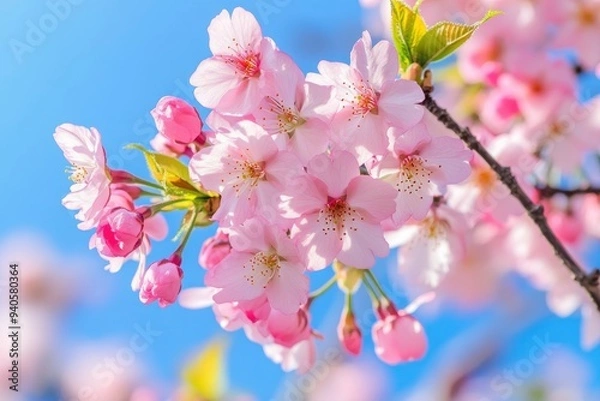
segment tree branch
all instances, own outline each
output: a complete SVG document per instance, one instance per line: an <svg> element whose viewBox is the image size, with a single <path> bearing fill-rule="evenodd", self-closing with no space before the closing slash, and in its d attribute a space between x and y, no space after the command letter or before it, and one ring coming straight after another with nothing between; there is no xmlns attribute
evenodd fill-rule
<svg viewBox="0 0 600 401"><path fill-rule="evenodd" d="M558 194L561 194L567 197L574 197L572 196L591 194L600 195L600 188L594 187L587 187L568 189L563 189L550 186L538 186L536 188L542 198L550 198Z"/></svg>
<svg viewBox="0 0 600 401"><path fill-rule="evenodd" d="M598 270L588 275L570 255L564 246L554 234L544 216L543 207L533 202L520 186L509 168L501 165L484 147L470 131L468 127L461 127L448 112L437 104L430 94L427 92L423 105L446 127L455 133L471 149L480 155L495 172L500 180L508 187L511 193L523 206L532 220L538 227L544 237L552 247L555 253L574 276L574 278L589 295L600 312L600 289L598 285Z"/></svg>

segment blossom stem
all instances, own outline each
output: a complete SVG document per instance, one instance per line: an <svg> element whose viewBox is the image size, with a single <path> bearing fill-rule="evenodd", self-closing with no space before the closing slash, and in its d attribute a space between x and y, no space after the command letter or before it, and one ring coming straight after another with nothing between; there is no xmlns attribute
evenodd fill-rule
<svg viewBox="0 0 600 401"><path fill-rule="evenodd" d="M320 296L322 295L330 289L337 281L337 277L334 275L323 285L319 288L311 293L310 292L309 299L311 300L315 299Z"/></svg>
<svg viewBox="0 0 600 401"><path fill-rule="evenodd" d="M163 195L158 193L144 190L141 190L140 193L141 196L158 197L162 197Z"/></svg>
<svg viewBox="0 0 600 401"><path fill-rule="evenodd" d="M186 229L184 236L180 244L174 253L178 255L181 255L186 246L189 239L194 228L195 222L197 217L199 213L198 207L194 206L192 213L191 218Z"/></svg>
<svg viewBox="0 0 600 401"><path fill-rule="evenodd" d="M363 282L365 285L365 287L375 309L377 311L380 305L381 305L381 301L377 295L377 292L370 282L365 278L367 277L363 275Z"/></svg>
<svg viewBox="0 0 600 401"><path fill-rule="evenodd" d="M600 312L600 287L594 278L594 274L588 274L573 258L551 229L544 215L543 206L535 203L526 193L517 181L510 168L501 165L485 148L471 132L468 127L461 127L446 110L439 106L427 91L423 104L444 126L452 131L472 150L479 154L495 172L500 180L505 184L512 194L523 206L531 219L537 226L543 236L553 248L555 253L572 274L574 278L589 295Z"/></svg>
<svg viewBox="0 0 600 401"><path fill-rule="evenodd" d="M132 176L131 181L133 183L142 185L150 187L157 189L163 190L163 187L157 184L140 178L135 176Z"/></svg>
<svg viewBox="0 0 600 401"><path fill-rule="evenodd" d="M188 202L193 203L193 200L188 198L178 198L180 199L176 199L167 201L150 206L150 215L153 215L169 206L179 203Z"/></svg>
<svg viewBox="0 0 600 401"><path fill-rule="evenodd" d="M370 279L374 287L381 296L384 299L389 301L389 297L388 297L380 284L375 276L370 270L366 270L365 273L365 278L364 282L365 282L369 281L366 279Z"/></svg>

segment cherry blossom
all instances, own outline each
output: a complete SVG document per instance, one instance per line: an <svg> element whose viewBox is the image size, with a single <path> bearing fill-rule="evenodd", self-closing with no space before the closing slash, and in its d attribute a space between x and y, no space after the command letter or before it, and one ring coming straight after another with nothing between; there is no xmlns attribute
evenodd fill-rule
<svg viewBox="0 0 600 401"><path fill-rule="evenodd" d="M273 72L283 68L286 64L291 62L288 57L278 50L271 39L263 37L261 29L254 16L244 9L236 7L231 15L225 9L213 19L208 29L210 40L209 44L213 57L203 61L192 76L189 82L196 88L194 92L196 98L203 106L236 115L244 115L253 111L263 97L262 92Z"/></svg>
<svg viewBox="0 0 600 401"><path fill-rule="evenodd" d="M302 172L302 166L293 153L280 151L276 143L260 126L248 121L237 124L228 135L219 135L213 145L202 150L193 157L190 163L190 170L192 177L206 188L221 193L221 205L214 219L232 223L240 223L258 213L267 218L274 219L272 205L286 182Z"/></svg>
<svg viewBox="0 0 600 401"><path fill-rule="evenodd" d="M231 229L230 235L231 251L220 263L208 272L205 278L206 285L222 289L213 297L217 303L250 300L266 295L272 308L288 314L296 312L302 304L306 302L308 295L308 279L304 274L306 267L295 243L284 235L278 228L267 224L257 219L253 219Z"/></svg>
<svg viewBox="0 0 600 401"><path fill-rule="evenodd" d="M63 198L63 205L69 210L79 210L75 217L82 222L77 225L82 230L91 229L97 225L104 207L108 201L110 194L110 172L106 164L105 150L102 145L100 134L95 128L88 128L71 124L63 124L56 128L54 138L72 167L69 168L70 178L73 182L68 195Z"/></svg>
<svg viewBox="0 0 600 401"><path fill-rule="evenodd" d="M284 73L276 75L265 92L270 94L263 99L258 108L253 114L257 122L271 135L283 136L288 144L287 148L295 153L304 162L327 150L330 140L330 124L331 116L322 112L332 95L332 88L321 86L305 81L304 75L294 66Z"/></svg>
<svg viewBox="0 0 600 401"><path fill-rule="evenodd" d="M302 192L286 197L284 201L285 216L296 220L297 228L294 235L306 249L308 256L308 264L311 269L320 269L325 267L336 258L346 264L361 268L370 268L375 261L375 257L385 257L389 251L379 224L393 213L395 209L394 200L396 193L390 185L367 176L360 175L359 167L355 158L349 152L338 152L330 155L324 154L317 156L310 161L307 167L308 175L305 180L305 187Z"/></svg>
<svg viewBox="0 0 600 401"><path fill-rule="evenodd" d="M394 152L385 156L373 167L372 171L375 176L392 185L397 189L396 206L396 211L392 217L394 223L399 225L404 223L411 217L417 220L421 220L425 218L432 204L434 195L445 193L446 185L459 183L468 177L470 173L470 167L468 163L471 158L471 152L466 149L460 140L448 137L441 137L431 138L424 123L420 123L402 135L398 135L394 128L389 131L394 138Z"/></svg>
<svg viewBox="0 0 600 401"><path fill-rule="evenodd" d="M350 151L357 155L360 163L366 161L371 155L384 155L388 146L386 131L391 126L406 130L417 123L423 116L424 110L418 103L423 100L423 92L415 82L396 78L399 67L396 53L392 45L386 41L382 41L373 47L369 32L364 32L362 38L356 42L351 54L351 65L322 61L318 67L320 75L309 75L309 79L317 84L335 87L334 97L328 106L335 114L332 124L334 133L333 140L339 149Z"/></svg>

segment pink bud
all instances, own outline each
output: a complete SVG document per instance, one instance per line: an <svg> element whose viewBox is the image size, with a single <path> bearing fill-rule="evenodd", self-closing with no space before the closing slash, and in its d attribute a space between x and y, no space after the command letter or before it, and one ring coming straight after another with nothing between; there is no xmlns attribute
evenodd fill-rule
<svg viewBox="0 0 600 401"><path fill-rule="evenodd" d="M275 343L290 348L302 341L309 339L311 336L311 328L309 322L309 316L305 309L301 309L295 314L287 315L272 309L267 321L267 332L272 336Z"/></svg>
<svg viewBox="0 0 600 401"><path fill-rule="evenodd" d="M423 357L427 349L427 339L423 327L413 316L402 311L394 315L389 315L382 320L378 320L374 325L372 329L372 334L375 345L375 351L378 357L383 361L391 365L416 360Z"/></svg>
<svg viewBox="0 0 600 401"><path fill-rule="evenodd" d="M185 145L189 144L196 140L201 134L203 123L195 108L183 100L172 96L165 96L158 101L156 108L150 112L155 121L159 133L165 137L177 143Z"/></svg>
<svg viewBox="0 0 600 401"><path fill-rule="evenodd" d="M139 294L140 301L147 304L157 300L161 307L165 307L175 302L181 290L181 285L183 274L180 265L165 259L160 261L153 263L144 274L142 283Z"/></svg>
<svg viewBox="0 0 600 401"><path fill-rule="evenodd" d="M353 355L359 355L362 348L362 334L360 329L356 323L355 318L353 313L349 312L345 309L340 320L338 327L338 337L344 349L349 353Z"/></svg>
<svg viewBox="0 0 600 401"><path fill-rule="evenodd" d="M150 144L153 149L158 152L166 155L174 157L178 157L186 153L187 149L187 145L183 145L175 142L159 133L154 138L150 140Z"/></svg>
<svg viewBox="0 0 600 401"><path fill-rule="evenodd" d="M199 259L199 264L206 269L210 270L223 260L231 251L231 246L229 242L229 235L220 230L218 230L215 236L207 239L204 243L200 252Z"/></svg>
<svg viewBox="0 0 600 401"><path fill-rule="evenodd" d="M121 207L117 207L105 214L99 223L96 233L96 246L101 255L108 257L125 257L139 247L143 237L144 219L140 213Z"/></svg>

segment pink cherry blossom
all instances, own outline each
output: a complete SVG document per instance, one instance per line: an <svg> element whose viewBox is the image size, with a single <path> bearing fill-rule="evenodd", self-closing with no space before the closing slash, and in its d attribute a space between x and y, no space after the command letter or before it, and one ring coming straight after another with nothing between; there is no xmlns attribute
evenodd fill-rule
<svg viewBox="0 0 600 401"><path fill-rule="evenodd" d="M213 145L205 148L195 155L190 162L191 177L209 190L218 191L222 196L220 207L213 218L220 221L222 226L242 222L249 218L258 214L272 221L278 217L277 200L281 189L303 171L300 161L290 152L280 151L272 138L260 126L248 121L237 124L232 132L217 136Z"/></svg>
<svg viewBox="0 0 600 401"><path fill-rule="evenodd" d="M208 29L210 40L209 44L213 57L203 61L198 67L190 79L190 83L196 88L194 92L196 98L202 106L217 110L224 113L236 115L245 115L253 111L260 102L263 97L262 91L274 72L283 69L286 64L291 63L289 58L277 49L273 41L268 38L263 38L261 28L253 15L242 8L238 7L233 10L231 16L225 9L213 19Z"/></svg>
<svg viewBox="0 0 600 401"><path fill-rule="evenodd" d="M56 128L54 138L66 158L72 166L69 171L71 173L70 178L73 182L68 195L63 198L63 205L69 210L79 210L75 217L80 221L78 228L85 230L93 228L97 225L104 207L107 203L110 196L110 172L106 164L105 150L102 145L100 134L95 128L88 128L71 124L63 124Z"/></svg>
<svg viewBox="0 0 600 401"><path fill-rule="evenodd" d="M229 235L222 230L218 230L215 236L208 238L204 243L200 251L199 258L199 264L206 269L210 270L216 266L224 258L231 252L231 245L229 241Z"/></svg>
<svg viewBox="0 0 600 401"><path fill-rule="evenodd" d="M567 99L559 107L554 114L539 124L524 123L517 126L512 131L513 135L520 136L531 147L531 153L538 151L543 153L544 158L554 166L566 173L571 173L582 166L582 161L585 155L600 148L600 139L596 134L600 126L600 121L597 117L597 112L600 108L600 102L594 101L584 106L579 104L573 99Z"/></svg>
<svg viewBox="0 0 600 401"><path fill-rule="evenodd" d="M309 75L309 80L321 85L334 86L334 97L330 103L330 112L336 112L332 124L334 144L340 149L349 151L358 156L360 164L373 155L384 155L388 147L387 130L391 125L405 131L423 118L424 110L418 103L424 99L424 93L414 81L396 79L399 67L397 54L389 41L382 41L373 47L370 35L365 31L361 39L357 41L352 51L350 65L323 61L318 65L320 75Z"/></svg>
<svg viewBox="0 0 600 401"><path fill-rule="evenodd" d="M472 218L477 218L485 216L501 222L506 220L509 216L522 214L524 210L520 203L511 195L509 189L498 179L497 174L477 155L472 161L472 172L469 178L463 185L450 187L448 191L448 204L460 212ZM528 192L533 193L533 189L531 183L527 181L527 177L534 171L537 161L531 153L527 143L520 135L502 135L494 139L488 144L487 148L491 155L503 165L512 166L511 171L515 176L520 185Z"/></svg>
<svg viewBox="0 0 600 401"><path fill-rule="evenodd" d="M142 283L139 294L140 300L145 304L157 301L161 307L165 307L175 302L181 289L181 283L183 272L180 266L180 262L164 259L153 263L144 274Z"/></svg>
<svg viewBox="0 0 600 401"><path fill-rule="evenodd" d="M335 257L345 264L360 268L369 268L375 263L375 257L385 257L389 250L379 223L391 216L395 209L396 191L388 184L367 176L360 175L358 163L349 152L337 152L330 155L324 154L317 156L310 161L307 168L308 173L301 191L284 198L285 217L296 219L297 228L294 235L306 249L311 270L325 268Z"/></svg>
<svg viewBox="0 0 600 401"><path fill-rule="evenodd" d="M275 75L273 79L265 90L269 95L264 98L257 109L253 114L257 123L264 127L269 134L284 137L288 149L298 155L302 161L306 162L315 156L327 150L330 138L330 116L323 113L322 109L331 98L332 92L331 87L321 86L305 81L303 74L294 64L284 73Z"/></svg>
<svg viewBox="0 0 600 401"><path fill-rule="evenodd" d="M394 138L394 152L383 157L381 161L376 163L372 170L375 176L392 185L397 189L396 204L396 210L392 218L395 223L399 225L404 223L411 217L417 220L421 220L425 218L432 204L434 195L445 193L446 185L459 183L468 177L470 173L470 167L468 163L473 155L459 139L448 137L438 137L432 138L429 134L425 125L420 123L402 135L398 135L396 129L391 129L391 134Z"/></svg>
<svg viewBox="0 0 600 401"><path fill-rule="evenodd" d="M501 75L498 80L498 87L505 93L513 97L517 102L521 113L530 124L535 125L542 123L556 112L565 99L575 99L575 77L571 67L566 61L559 59L551 59L543 54L522 53L512 54L511 60L507 62L507 72Z"/></svg>
<svg viewBox="0 0 600 401"><path fill-rule="evenodd" d="M600 44L597 39L600 34L600 2L597 0L579 0L571 2L563 2L557 7L561 10L565 20L561 25L561 29L557 30L556 42L555 44L560 47L572 49L576 51L579 59L585 67L590 69L596 66L600 61Z"/></svg>
<svg viewBox="0 0 600 401"><path fill-rule="evenodd" d="M374 325L372 329L372 334L375 345L375 351L378 357L383 361L391 365L417 360L422 358L426 352L427 348L427 339L423 327L420 322L411 315L403 311L398 311L397 313L388 315L378 320Z"/></svg>
<svg viewBox="0 0 600 401"><path fill-rule="evenodd" d="M104 215L100 221L96 233L96 247L100 253L108 257L123 257L127 256L137 248L141 243L143 235L143 228L144 218L139 212L131 211L124 208L115 208Z"/></svg>
<svg viewBox="0 0 600 401"><path fill-rule="evenodd" d="M440 205L430 211L424 220L405 225L398 230L387 232L386 237L391 247L401 246L398 255L398 266L400 275L408 288L429 289L437 287L445 276L455 265L461 261L465 253L465 237L468 227L463 215L445 205Z"/></svg>
<svg viewBox="0 0 600 401"><path fill-rule="evenodd" d="M492 90L487 93L487 95L480 106L480 114L481 120L485 125L489 129L496 133L505 133L510 129L520 116L519 105L517 101L512 95L508 94L501 90Z"/></svg>
<svg viewBox="0 0 600 401"><path fill-rule="evenodd" d="M435 290L438 298L449 301L465 310L476 310L487 305L491 302L496 301L502 287L502 277L513 268L515 261L511 256L511 251L507 247L507 229L492 223L479 222L464 233L464 251L459 259L455 259L445 276L441 278L439 286ZM424 289L416 286L410 286L412 294Z"/></svg>
<svg viewBox="0 0 600 401"><path fill-rule="evenodd" d="M569 316L582 306L587 297L581 287L572 279L570 274L564 267L550 246L539 233L539 229L527 219L521 218L513 221L510 228L509 242L510 248L517 259L515 266L518 272L529 278L532 283L536 288L547 291L547 302L550 309L559 316Z"/></svg>
<svg viewBox="0 0 600 401"><path fill-rule="evenodd" d="M209 286L222 289L214 297L215 302L220 303L258 299L262 296L266 296L271 307L286 314L291 314L297 312L301 305L307 301L308 293L308 279L304 274L306 267L295 243L285 235L285 231L258 219L252 219L231 229L230 236L232 251L216 266L207 272L204 283Z"/></svg>
<svg viewBox="0 0 600 401"><path fill-rule="evenodd" d="M188 144L196 140L201 136L202 126L202 121L195 108L182 99L171 96L166 96L161 98L151 113L160 134L179 144Z"/></svg>

